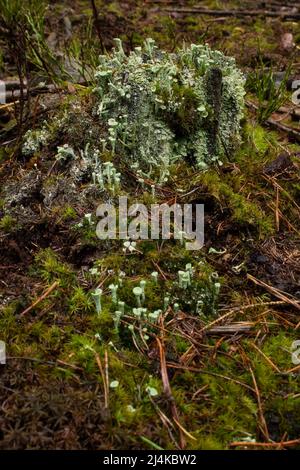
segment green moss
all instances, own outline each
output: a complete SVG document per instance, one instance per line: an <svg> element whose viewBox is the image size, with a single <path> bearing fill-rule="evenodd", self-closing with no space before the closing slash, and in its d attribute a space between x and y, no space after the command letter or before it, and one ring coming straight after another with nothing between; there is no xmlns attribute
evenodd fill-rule
<svg viewBox="0 0 300 470"><path fill-rule="evenodd" d="M82 287L75 287L72 291L68 300L70 314L84 313L91 312L93 309L93 304L91 299L89 295L84 291Z"/></svg>
<svg viewBox="0 0 300 470"><path fill-rule="evenodd" d="M198 438L196 443L192 443L191 448L191 449L198 450L220 450L224 449L224 445L214 437L213 433L212 435L205 437Z"/></svg>
<svg viewBox="0 0 300 470"><path fill-rule="evenodd" d="M65 337L67 332L67 328L66 330L62 330L59 326L55 325L53 325L48 328L44 332L42 336L46 348L54 352L58 352Z"/></svg>
<svg viewBox="0 0 300 470"><path fill-rule="evenodd" d="M18 302L11 302L10 304L0 309L0 324L1 336L1 340L7 342L12 338L18 336L19 330L17 322L16 311L18 308Z"/></svg>
<svg viewBox="0 0 300 470"><path fill-rule="evenodd" d="M258 229L259 236L265 236L273 233L274 228L274 223L271 216L267 215L263 209L257 204L257 201L250 201L242 192L238 192L242 181L237 177L230 178L230 176L220 177L217 172L209 171L200 176L198 180L205 187L209 194L215 197L222 205L224 204L231 212L232 221L241 225L248 225Z"/></svg>
<svg viewBox="0 0 300 470"><path fill-rule="evenodd" d="M49 248L38 252L35 258L37 267L37 271L43 280L49 284L55 282L53 281L58 281L61 287L65 287L70 285L74 279L74 274L69 266L65 263L60 262L58 255L54 251Z"/></svg>
<svg viewBox="0 0 300 470"><path fill-rule="evenodd" d="M268 316L264 302L274 300L269 296L256 297L245 283L244 270L237 275L228 270L227 256L232 254L230 247L225 257L209 256L211 265L205 261L206 250L190 253L177 241L138 241L137 247L141 253L123 253L123 240L99 242L95 234L95 225L66 224L63 233L84 253L87 247L93 247L93 254L78 260L81 269L66 263L65 259L71 259L73 252L55 242L58 252L48 249L38 252L22 291L15 289L18 299L2 309L0 315L1 339L7 342L10 357L16 355L17 375L9 370L11 386L6 378L3 383L17 392L10 394L10 411L5 418L15 413L23 421L32 411L42 407L39 395L45 395L52 413L66 407L69 436L75 435L77 446L98 445L110 448L143 448L176 449L180 433L172 418L170 402L164 395L158 346L154 334L163 337L170 384L180 423L195 439L186 438L186 449L227 449L233 440L261 439L258 429L259 411L249 364L258 383L263 411L272 440L279 442L286 432L286 439L299 438L299 378L297 373L285 373L292 367L290 349L292 341L297 338L293 330L277 324L272 310ZM242 131L243 144L236 153L223 154L225 166L199 173L197 166L209 148L211 153L226 150L212 147L218 125L225 123L218 120L219 92L211 101L195 92L195 88L177 80L168 90L168 81L159 77L153 93L162 99L155 112L143 102L144 90L137 89L136 96L143 101L136 104L132 97L116 97L122 111L137 107L137 117L129 116L133 131L127 144L140 146L134 156L123 142L123 121L120 126L115 152L109 147L103 151L98 137L108 140L108 118L119 119L112 102L107 115L93 116L89 89L85 89L79 97L71 96L64 102L59 117L48 123L49 141L42 143L37 133L31 143L46 151L38 166L43 171L43 158L48 162L58 145L73 142L77 157L88 141L92 148L88 155L89 169L94 170L94 150L100 149L99 162L112 161L122 173L122 193L127 191L130 199L146 203L177 199L184 202L204 200L208 217L221 227L225 221L232 244L238 243L238 256L243 262L248 254L249 228L254 244L273 233L273 212L269 206L274 200L274 189L263 177L263 164L273 160L283 147L279 137L248 120ZM221 308L262 302L260 307L233 312L230 320L255 322L249 336L216 336L201 330L218 313L218 299L214 299L211 275L217 269L225 273L221 280ZM178 302L181 312L170 311L164 317L164 330L149 324L147 316L140 323L133 315L136 299L131 290L146 279L145 306L149 312L163 308L164 296L169 296L171 307ZM214 40L230 51L236 51L244 37L245 50L252 41L245 25L238 29L237 19L230 19L226 27L230 36L224 36L224 25L212 22ZM145 121L163 139L150 136L157 149L165 142L164 155L172 160L165 175L157 168L149 173L146 147L148 128L140 129ZM287 217L292 214L290 198L299 196L299 183L281 180L280 208ZM123 90L129 82L132 91L140 78L124 73L116 61L107 66L115 71L110 86L117 85ZM108 286L119 282L118 298L125 302L125 312L117 329L114 320L115 307ZM119 381L118 387L109 389L108 409L104 410L103 377L96 360L98 354L110 382ZM71 203L52 209L51 215L66 223L77 218ZM185 290L178 287L178 270L182 270L191 262L195 271L191 285ZM56 280L60 286L23 317L18 315L36 300ZM189 33L197 38L205 23L202 17L188 17ZM97 316L91 293L99 284L103 290L101 314ZM172 47L166 33L147 24L148 31L168 47ZM207 297L205 314L199 319L195 302L204 291ZM53 168L52 176L43 180L43 188L48 189L60 182L62 175L53 175L58 168ZM173 40L177 20L162 18ZM252 345L254 340L264 354L281 369L279 374ZM143 39L137 26L130 40L135 45L142 45ZM211 240L218 247L226 241L221 229ZM163 176L154 196L150 193L151 175L157 180ZM106 190L100 193L102 201L115 200L112 193ZM167 108L170 96L181 105L174 111ZM101 96L97 80L93 106L98 106ZM201 81L206 74L205 66L199 66L195 76ZM268 49L271 27L267 24L264 48ZM14 396L26 399L14 412ZM92 187L81 184L75 184L79 194ZM143 342L140 329L147 327L148 339ZM170 434L161 421L167 422L165 415L172 423ZM153 270L159 271L158 284L150 277ZM149 397L148 386L157 389L157 396ZM205 118L197 112L205 100ZM105 97L115 94L105 83ZM99 274L88 273L90 265L98 268ZM146 56L145 69L155 66ZM54 428L60 432L61 412ZM146 181L136 184L132 173ZM260 19L255 28L261 32L263 24ZM30 390L27 396L18 379ZM129 168L136 160L146 163ZM298 153L298 146L290 146L291 152ZM157 25L162 15L156 15L153 20ZM159 71L167 77L171 69ZM116 50L108 60L123 52ZM186 64L193 59L189 50ZM195 136L200 125L204 132ZM120 270L126 274L120 283ZM260 318L264 319L262 336ZM186 145L189 138L193 139L191 146ZM220 7L214 0L210 5ZM288 318L294 321L291 310ZM128 325L134 327L134 336ZM76 394L78 402L71 401ZM234 255L233 262L240 263Z"/></svg>
<svg viewBox="0 0 300 470"><path fill-rule="evenodd" d="M115 329L112 312L116 309L112 307L111 309L109 305L102 308L102 313L97 317L95 311L95 316L92 320L92 324L94 331L100 335L101 341L109 342L111 341L113 342L118 341L118 334Z"/></svg>
<svg viewBox="0 0 300 470"><path fill-rule="evenodd" d="M9 149L5 147L1 147L0 150L0 163L4 163L9 157ZM0 60L1 62L1 57Z"/></svg>
<svg viewBox="0 0 300 470"><path fill-rule="evenodd" d="M16 219L11 216L7 214L8 215L4 215L0 220L0 230L4 230L3 231L8 233L14 229L16 228L16 223L17 223Z"/></svg>
<svg viewBox="0 0 300 470"><path fill-rule="evenodd" d="M256 151L260 154L264 154L267 150L269 146L268 145L268 134L265 129L258 125L254 126L248 125L247 129L248 133L252 138L253 144Z"/></svg>
<svg viewBox="0 0 300 470"><path fill-rule="evenodd" d="M68 205L67 205L62 208L61 209L61 219L64 221L69 221L75 219L77 216L77 214L74 208Z"/></svg>

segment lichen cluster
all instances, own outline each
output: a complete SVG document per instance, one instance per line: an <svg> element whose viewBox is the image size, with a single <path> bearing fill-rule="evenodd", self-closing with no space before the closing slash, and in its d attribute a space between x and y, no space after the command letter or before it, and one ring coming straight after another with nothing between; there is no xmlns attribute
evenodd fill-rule
<svg viewBox="0 0 300 470"><path fill-rule="evenodd" d="M120 40L115 38L116 46L110 54L100 56L100 65L94 74L95 84L93 89L95 101L94 111L90 116L98 127L98 140L84 136L82 143L83 148L90 147L90 153L96 151L101 160L112 160L116 156L120 157L138 177L141 182L148 178L161 185L168 180L171 164L183 159L201 169L205 169L213 163L220 163L236 149L240 141L240 122L243 115L244 95L244 77L235 64L234 58L224 56L221 52L212 50L206 45L193 45L184 48L175 53L170 53L160 50L152 39L147 39L142 47L136 47L129 55L125 54ZM31 155L41 150L51 139L49 128L45 124L41 129L27 132L22 150L24 155ZM56 158L61 161L75 156L73 149L77 146L69 138L64 147L58 147ZM68 126L66 114L60 121L57 117L52 127L61 132ZM94 173L98 179L99 165L91 161L88 163L91 180ZM82 130L85 124L82 118Z"/></svg>
<svg viewBox="0 0 300 470"><path fill-rule="evenodd" d="M240 121L243 115L244 77L236 67L234 58L226 57L220 52L211 50L207 45L193 45L184 48L175 53L164 52L157 47L152 39L147 39L142 47L136 47L129 55L125 54L120 40L116 39L116 46L111 55L101 55L101 64L95 74L96 84L95 90L98 100L96 114L107 124L107 135L103 142L103 147L126 158L133 169L143 176L151 176L156 175L161 183L167 179L169 164L184 157L202 169L215 162L221 163L223 158L232 152L239 140Z"/></svg>
<svg viewBox="0 0 300 470"><path fill-rule="evenodd" d="M119 327L122 320L126 319L125 324L132 333L138 325L142 327L142 337L145 342L149 339L148 334L159 320L161 314L171 311L175 314L182 310L206 319L216 315L219 294L221 285L219 281L218 273L214 272L210 273L207 266L201 261L197 269L190 263L186 263L185 271L177 270L178 278L164 284L160 278L158 283L159 273L155 271L149 276L140 280L138 285L132 286L132 280L125 272L120 270L116 277L114 270L110 270L110 274L114 277L114 282L110 283L108 287L109 295L103 295L105 290L97 288L89 293L94 302L97 314L101 317L107 312L113 320L117 334L119 334ZM102 273L96 267L89 270L90 275L95 279ZM136 251L134 247L132 254Z"/></svg>
<svg viewBox="0 0 300 470"><path fill-rule="evenodd" d="M25 135L24 143L22 149L23 156L24 155L31 155L40 150L43 146L47 145L49 136L49 133L45 126L41 129L33 130L28 130L26 134Z"/></svg>

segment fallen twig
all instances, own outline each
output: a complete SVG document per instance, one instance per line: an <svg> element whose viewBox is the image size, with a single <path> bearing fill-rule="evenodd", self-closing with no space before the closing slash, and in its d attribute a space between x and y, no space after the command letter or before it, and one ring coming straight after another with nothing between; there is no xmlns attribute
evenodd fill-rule
<svg viewBox="0 0 300 470"><path fill-rule="evenodd" d="M159 272L165 281L167 281L167 277L166 276L158 264L153 260L152 259L152 263Z"/></svg>
<svg viewBox="0 0 300 470"><path fill-rule="evenodd" d="M245 333L249 333L254 326L255 326L255 322L235 322L237 323L233 323L226 325L222 325L211 328L206 331L206 334L210 335L215 334L223 334L221 335L228 334Z"/></svg>
<svg viewBox="0 0 300 470"><path fill-rule="evenodd" d="M290 136L294 138L296 141L300 142L300 132L297 131L297 130L280 123L271 118L269 118L264 122L270 126L274 128L278 129L285 132Z"/></svg>
<svg viewBox="0 0 300 470"><path fill-rule="evenodd" d="M299 132L295 129L280 123L275 120L271 118L269 118L264 121L265 124L278 130L284 131L286 133L291 137L293 137L296 141L300 142L300 132ZM247 99L246 104L247 106L257 111L258 110L258 106L248 100Z"/></svg>
<svg viewBox="0 0 300 470"><path fill-rule="evenodd" d="M300 306L298 302L293 299L289 297L284 293L272 286L270 286L263 281L257 279L253 276L251 274L247 274L247 279L251 280L251 281L260 286L263 287L275 296L280 299L293 306L297 309L300 310Z"/></svg>

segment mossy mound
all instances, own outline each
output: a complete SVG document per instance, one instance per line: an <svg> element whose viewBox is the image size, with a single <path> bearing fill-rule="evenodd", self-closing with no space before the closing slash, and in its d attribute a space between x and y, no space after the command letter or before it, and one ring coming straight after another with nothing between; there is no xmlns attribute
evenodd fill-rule
<svg viewBox="0 0 300 470"><path fill-rule="evenodd" d="M142 47L136 47L128 56L124 53L121 41L116 39L116 46L111 55L101 55L101 64L95 75L96 83L95 92L98 97L97 114L108 126L107 136L103 141L103 147L125 156L134 170L139 170L142 175L153 176L157 170L160 182L165 181L168 175L168 168L171 163L185 157L202 169L214 162L219 162L236 148L240 140L240 121L243 115L244 77L236 67L234 58L224 56L221 52L212 50L206 45L192 45L175 53L168 53L160 50L152 39L147 39Z"/></svg>

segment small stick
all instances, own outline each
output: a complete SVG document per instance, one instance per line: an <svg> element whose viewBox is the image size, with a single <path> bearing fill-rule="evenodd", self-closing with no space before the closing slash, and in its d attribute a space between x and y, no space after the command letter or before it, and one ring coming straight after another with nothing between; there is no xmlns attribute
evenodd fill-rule
<svg viewBox="0 0 300 470"><path fill-rule="evenodd" d="M59 284L58 280L57 282L56 280L46 291L43 295L38 298L33 304L23 311L20 315L22 317L29 312L34 308L50 294Z"/></svg>
<svg viewBox="0 0 300 470"><path fill-rule="evenodd" d="M96 360L101 376L103 382L104 390L104 406L106 410L108 407L108 386L104 372L100 357L98 353L95 353L95 356Z"/></svg>
<svg viewBox="0 0 300 470"><path fill-rule="evenodd" d="M228 325L222 325L214 327L206 331L207 335L222 334L222 335L226 334L245 333L249 333L254 325L256 324L253 322L235 322L237 323L232 323Z"/></svg>
<svg viewBox="0 0 300 470"><path fill-rule="evenodd" d="M295 128L287 126L278 122L271 118L268 118L265 122L271 127L275 128L287 133L290 137L292 137L299 142L300 142L300 134Z"/></svg>
<svg viewBox="0 0 300 470"><path fill-rule="evenodd" d="M294 324L286 319L287 318L283 318L278 312L273 311L272 313L287 325L291 327L294 327Z"/></svg>
<svg viewBox="0 0 300 470"><path fill-rule="evenodd" d="M73 364L68 363L62 360L59 360L58 358L57 363L71 368L75 370L81 371L85 370L84 369L80 367Z"/></svg>
<svg viewBox="0 0 300 470"><path fill-rule="evenodd" d="M160 267L156 262L152 260L152 262L153 264L160 273L164 280L166 281L167 279L164 273Z"/></svg>
<svg viewBox="0 0 300 470"><path fill-rule="evenodd" d="M188 432L180 423L174 416L173 419L181 431L190 439L196 441L197 439Z"/></svg>

